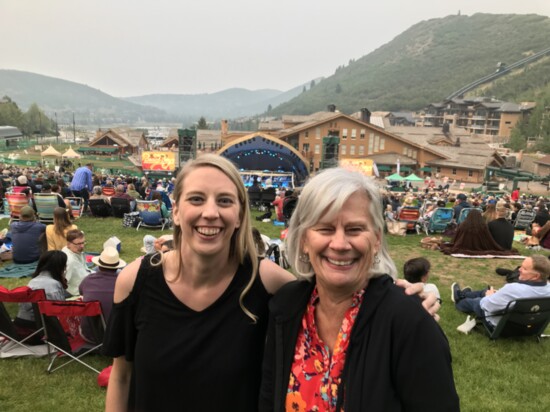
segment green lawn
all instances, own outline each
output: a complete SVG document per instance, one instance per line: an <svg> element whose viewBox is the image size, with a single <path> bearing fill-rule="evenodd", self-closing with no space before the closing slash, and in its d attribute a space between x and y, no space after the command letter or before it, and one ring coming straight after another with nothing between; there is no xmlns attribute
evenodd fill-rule
<svg viewBox="0 0 550 412"><path fill-rule="evenodd" d="M450 299L450 284L455 281L475 288L493 285L497 288L503 284L503 279L494 273L494 269L499 266L514 268L520 261L497 259L458 259L420 248L419 243L422 236L410 235L404 237L391 236L388 240L391 253L399 270L407 259L419 256L427 257L432 263L432 280L439 288L444 302L440 312L441 318L440 324L448 337L452 351L455 379L463 411L543 411L550 405L550 392L544 390L550 359L549 340L537 343L536 339L510 339L491 342L482 333L474 332L467 336L456 331L456 327L465 320L465 316L455 310ZM103 409L105 391L97 386L95 374L77 365L68 367L49 375L45 371L47 359L9 359L0 361L0 411L99 411ZM144 234L157 235L161 232L122 228L120 219L110 218L102 219L83 217L76 224L86 233L89 251L101 251L103 242L110 236L117 236L122 242L122 258L128 261L138 257ZM271 237L278 237L282 228L271 224L254 222L261 231ZM28 278L18 279L0 279L1 284L10 288L28 283ZM96 355L90 359L96 367L101 368L110 364L109 359ZM5 219L0 222L0 230L8 224ZM411 371L411 379L415 378L414 371Z"/></svg>

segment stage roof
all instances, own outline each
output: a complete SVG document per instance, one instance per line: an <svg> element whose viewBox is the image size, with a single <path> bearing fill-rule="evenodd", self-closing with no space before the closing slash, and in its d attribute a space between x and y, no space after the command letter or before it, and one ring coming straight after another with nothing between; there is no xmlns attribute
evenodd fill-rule
<svg viewBox="0 0 550 412"><path fill-rule="evenodd" d="M294 173L295 186L302 186L309 175L307 160L303 158L299 152L290 145L283 141L272 136L262 133L254 133L237 139L229 143L220 149L218 153L235 163L240 169L247 170L261 170L290 172Z"/></svg>

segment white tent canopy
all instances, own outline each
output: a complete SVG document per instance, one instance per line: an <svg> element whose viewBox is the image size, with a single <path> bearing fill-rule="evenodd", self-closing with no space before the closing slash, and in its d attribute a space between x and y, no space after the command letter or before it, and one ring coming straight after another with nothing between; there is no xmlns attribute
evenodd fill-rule
<svg viewBox="0 0 550 412"><path fill-rule="evenodd" d="M44 157L60 157L63 155L50 145L46 150L41 153L41 156Z"/></svg>
<svg viewBox="0 0 550 412"><path fill-rule="evenodd" d="M61 156L64 158L81 158L81 155L76 152L71 147Z"/></svg>

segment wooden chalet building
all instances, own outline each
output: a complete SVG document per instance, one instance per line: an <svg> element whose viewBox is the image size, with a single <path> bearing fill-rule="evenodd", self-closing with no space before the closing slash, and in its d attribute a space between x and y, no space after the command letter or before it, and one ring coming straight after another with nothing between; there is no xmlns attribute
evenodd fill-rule
<svg viewBox="0 0 550 412"><path fill-rule="evenodd" d="M144 132L142 131L127 129L109 129L105 131L99 130L97 131L96 138L91 141L87 147L81 147L77 150L82 153L91 154L103 154L110 155L114 154L121 155L127 155L138 154L142 151L147 149L148 145Z"/></svg>

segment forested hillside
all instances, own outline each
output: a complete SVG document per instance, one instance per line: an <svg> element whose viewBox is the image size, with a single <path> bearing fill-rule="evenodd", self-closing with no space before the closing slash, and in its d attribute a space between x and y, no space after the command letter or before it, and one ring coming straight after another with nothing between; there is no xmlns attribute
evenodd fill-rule
<svg viewBox="0 0 550 412"><path fill-rule="evenodd" d="M550 18L537 15L508 15L476 14L472 16L452 16L420 22L373 52L336 70L334 74L298 97L275 108L273 114L305 114L324 109L328 103L333 103L342 111L348 113L367 107L372 110L418 110L435 101L440 101L456 90L469 83L495 71L499 62L512 63L534 53L550 47ZM549 74L548 69L543 76L538 75L544 71L543 64L535 65L521 73L522 79L507 88L504 98L515 101L518 95L528 96L531 85L538 89L547 87ZM507 76L496 84L507 82Z"/></svg>
<svg viewBox="0 0 550 412"><path fill-rule="evenodd" d="M27 72L12 70L0 70L0 97L7 96L21 108L25 110L35 103L51 117L56 113L60 124L72 122L73 112L79 124L134 123L141 121L161 121L174 120L174 117L156 108L144 106L118 99L92 87L52 77Z"/></svg>

